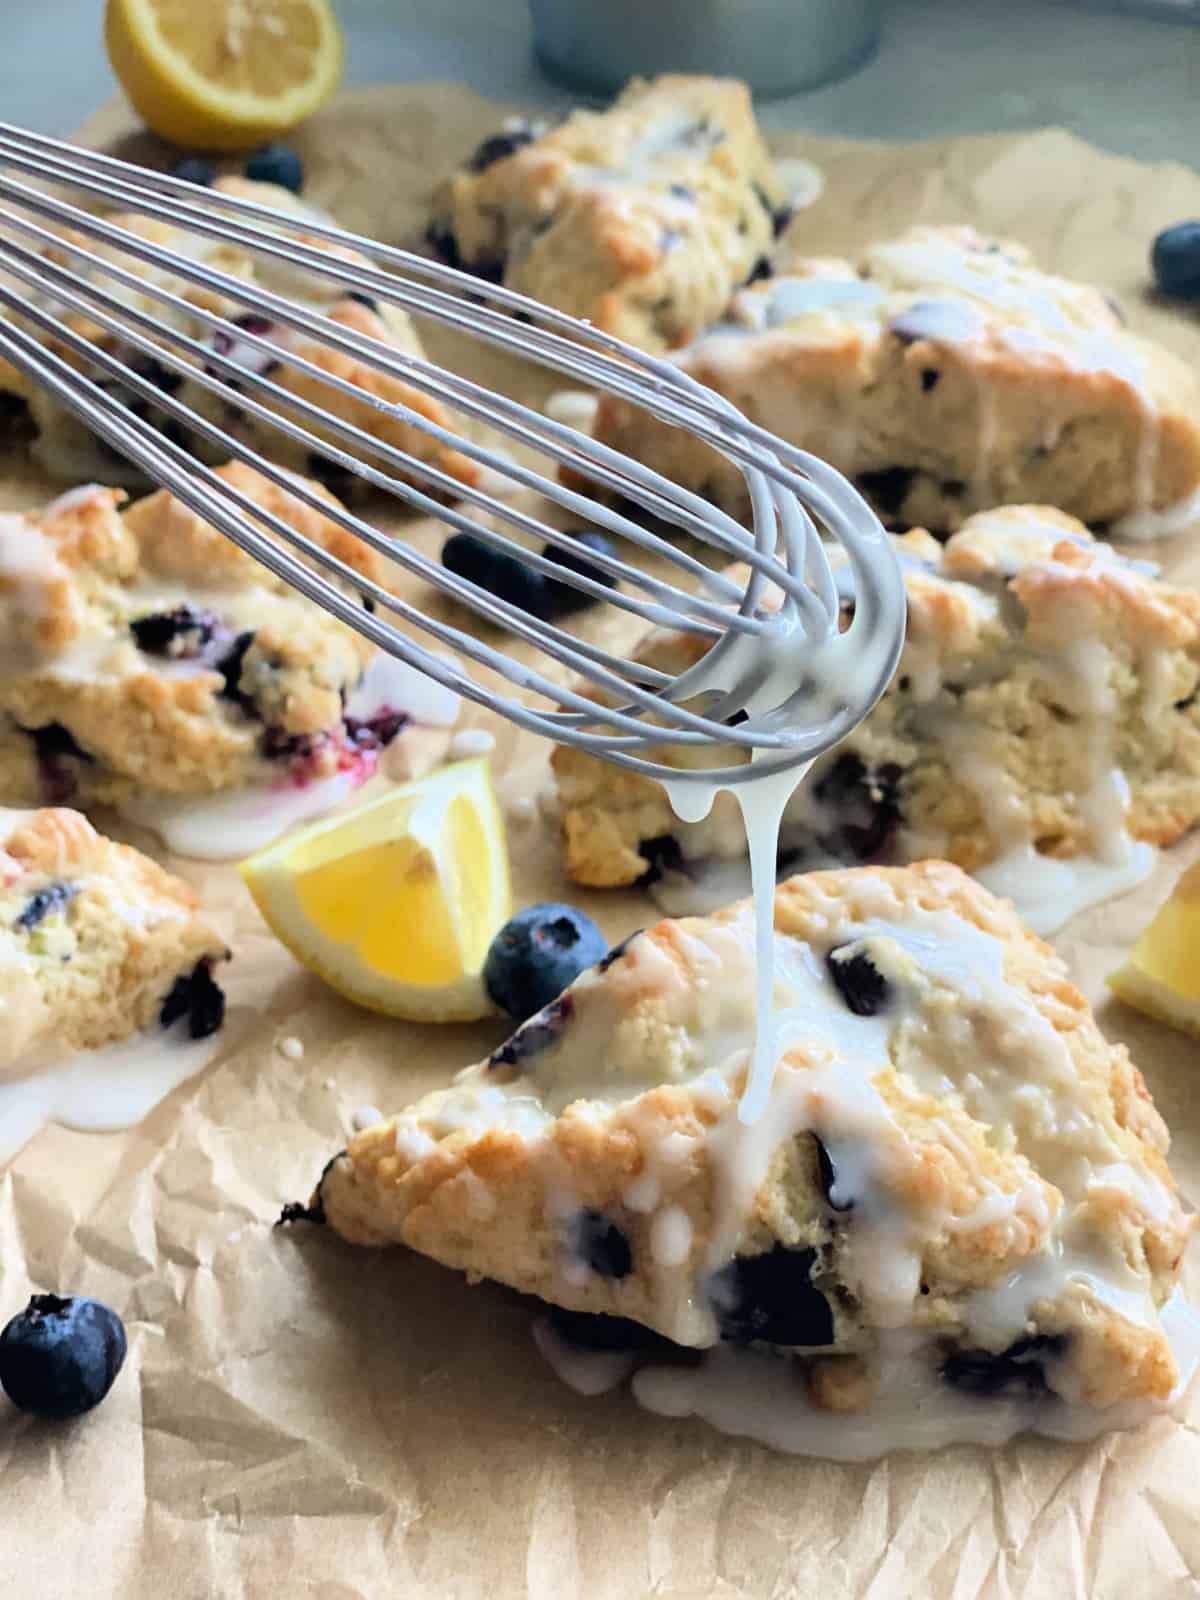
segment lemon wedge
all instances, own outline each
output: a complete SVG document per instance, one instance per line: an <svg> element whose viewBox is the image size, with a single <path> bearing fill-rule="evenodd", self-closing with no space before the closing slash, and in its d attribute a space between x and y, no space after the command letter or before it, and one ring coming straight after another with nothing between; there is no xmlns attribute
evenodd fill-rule
<svg viewBox="0 0 1200 1600"><path fill-rule="evenodd" d="M111 65L132 105L153 132L176 144L203 149L240 150L285 133L319 108L336 89L342 70L344 43L329 0L107 0L105 40Z"/></svg>
<svg viewBox="0 0 1200 1600"><path fill-rule="evenodd" d="M411 1021L473 1021L494 1012L480 976L489 945L512 911L506 836L485 758L475 758L439 770L289 836L244 861L239 869L265 921L293 955L343 996L369 1009Z"/></svg>
<svg viewBox="0 0 1200 1600"><path fill-rule="evenodd" d="M1200 861L1180 877L1172 893L1135 944L1125 965L1110 976L1108 984L1121 1000L1146 1014L1200 1038Z"/></svg>

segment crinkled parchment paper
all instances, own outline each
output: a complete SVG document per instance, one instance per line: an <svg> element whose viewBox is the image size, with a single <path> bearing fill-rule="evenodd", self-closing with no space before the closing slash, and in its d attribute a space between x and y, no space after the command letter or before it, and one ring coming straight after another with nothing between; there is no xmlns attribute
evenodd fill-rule
<svg viewBox="0 0 1200 1600"><path fill-rule="evenodd" d="M854 1467L785 1458L690 1423L645 1416L623 1392L589 1402L560 1387L532 1348L527 1308L499 1291L473 1288L413 1255L354 1251L317 1229L271 1230L283 1201L304 1196L361 1103L393 1109L492 1047L500 1025L424 1029L373 1018L333 999L266 936L231 870L184 865L236 948L227 1039L217 1063L130 1133L101 1137L48 1129L0 1179L0 1315L12 1315L31 1288L96 1293L122 1310L131 1335L129 1364L105 1406L75 1425L39 1427L0 1404L0 1590L4 1595L133 1600L529 1596L537 1600L639 1596L1012 1597L1194 1596L1200 1571L1200 1410L1082 1448L1025 1440L996 1453L968 1447ZM896 149L785 136L779 146L825 168L825 195L796 222L796 244L824 252L856 245L913 219L971 220L1029 242L1048 266L1095 279L1120 294L1135 322L1200 360L1200 320L1144 298L1146 245L1159 226L1200 212L1200 178L1180 166L1142 167L1054 131ZM301 135L312 194L349 225L401 243L416 234L428 185L496 124L498 110L457 87L386 88L346 96ZM1200 1065L1198 1048L1104 1000L1103 979L1199 842L1176 853L1143 889L1082 918L1058 941L1113 1036L1128 1040L1174 1130L1174 1169L1193 1200L1200 1188L1200 1109L1190 1076ZM563 895L552 829L519 806L544 786L547 750L500 727L495 767L508 802L519 900ZM654 914L637 895L579 896L615 939ZM51 492L14 459L1 465L7 504L32 503ZM90 142L109 143L129 130L124 112L110 111L84 130ZM298 1062L278 1050L289 1035L305 1044ZM1187 574L1186 558L1168 554L1168 571Z"/></svg>

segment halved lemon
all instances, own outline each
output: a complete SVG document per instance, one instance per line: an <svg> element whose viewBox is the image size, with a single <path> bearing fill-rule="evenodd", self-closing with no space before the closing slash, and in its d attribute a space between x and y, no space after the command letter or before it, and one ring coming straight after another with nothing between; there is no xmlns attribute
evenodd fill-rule
<svg viewBox="0 0 1200 1600"><path fill-rule="evenodd" d="M1125 1004L1200 1038L1200 861L1181 876L1172 893L1135 944L1126 963L1108 978L1109 986Z"/></svg>
<svg viewBox="0 0 1200 1600"><path fill-rule="evenodd" d="M318 109L334 93L342 73L344 43L329 0L107 0L105 40L111 65L132 105L152 131L179 146L239 151L286 132Z"/></svg>
<svg viewBox="0 0 1200 1600"><path fill-rule="evenodd" d="M250 857L240 871L266 923L296 958L346 998L372 1010L413 1021L472 1021L494 1013L480 975L491 940L511 914L511 895L507 843L485 758L461 762L399 787L351 811L325 819Z"/></svg>

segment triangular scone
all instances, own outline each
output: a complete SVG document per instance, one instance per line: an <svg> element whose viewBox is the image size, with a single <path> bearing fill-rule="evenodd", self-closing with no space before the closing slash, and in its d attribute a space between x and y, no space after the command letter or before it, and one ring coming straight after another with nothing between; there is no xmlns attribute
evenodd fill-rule
<svg viewBox="0 0 1200 1600"><path fill-rule="evenodd" d="M664 922L627 940L491 1057L399 1115L362 1131L326 1168L309 1211L358 1244L404 1243L475 1278L492 1278L571 1310L630 1319L690 1347L754 1342L803 1354L819 1404L866 1405L884 1351L973 1394L1049 1391L1089 1408L1169 1396L1178 1368L1158 1315L1173 1293L1189 1229L1166 1164L1167 1133L1125 1048L1108 1044L1054 952L1025 930L1010 907L943 862L905 869L851 870L791 878L775 894L777 1023L784 1046L766 1113L747 1128L736 1114L754 1025L752 906L742 902L707 918Z"/></svg>
<svg viewBox="0 0 1200 1600"><path fill-rule="evenodd" d="M0 809L0 1084L59 1063L76 1051L101 1049L143 1030L183 1024L183 1033L197 1039L215 1034L224 1017L224 999L212 971L230 955L223 941L201 915L195 891L140 852L101 836L83 816L65 808L25 811Z"/></svg>
<svg viewBox="0 0 1200 1600"><path fill-rule="evenodd" d="M275 797L283 822L327 808L372 774L386 749L389 764L408 756L416 767L441 755L455 717L454 698L403 666L285 583L164 489L121 509L124 492L91 484L64 494L38 513L0 515L0 804L107 804L160 831L187 806L248 794L246 817L227 812L218 831L233 855L258 847L243 830L267 816L260 797ZM334 555L366 579L387 587L386 562L328 517L243 463L230 462L217 473L235 491ZM329 492L309 484L333 508Z"/></svg>
<svg viewBox="0 0 1200 1600"><path fill-rule="evenodd" d="M254 311L256 286L279 294L357 334L377 340L403 358L424 354L408 313L297 265L256 254L228 241L207 239L145 215L118 213L106 219L131 234L246 282L245 304L232 302L106 244L71 234L72 241L203 310L220 314L363 391L359 401L212 328L152 296L117 287L94 271L97 283L249 370L265 374L289 392L442 471L452 482L430 490L436 498L453 499L458 483L475 484L479 470L466 456L396 415L389 407L403 405L442 428L457 431L458 424L440 403L399 380ZM58 480L77 481L92 477L139 486L145 482L138 469L112 450L54 397L0 358L0 390L25 403L36 435L32 449L39 463ZM343 495L359 481L304 446L143 353L116 351L154 385L247 445L296 470L319 476ZM229 175L216 180L215 189L278 211L288 227L284 237L361 264L362 259L303 231L306 220L328 225L330 216L281 187ZM105 385L136 412L158 423L170 439L210 462L228 455L176 419L154 412L139 395L121 395L113 378ZM111 351L117 340L79 313L64 313L66 324ZM300 417L294 418L322 438L337 439ZM77 260L62 252L63 262L74 266Z"/></svg>
<svg viewBox="0 0 1200 1600"><path fill-rule="evenodd" d="M1200 520L1200 388L1190 367L1164 348L1127 330L1120 309L1097 288L1043 272L1021 244L983 237L968 227L921 225L866 249L856 261L814 258L777 265L782 275L741 290L723 323L677 354L682 370L735 403L763 428L818 455L859 484L886 518L949 532L974 510L1005 503L1045 502L1095 524L1126 519L1130 537L1151 537ZM740 516L748 510L746 483L737 465L689 432L657 420L624 400L608 396L600 401L596 437Z"/></svg>
<svg viewBox="0 0 1200 1600"><path fill-rule="evenodd" d="M734 79L667 74L648 81L633 79L610 107L601 111L578 109L550 132L511 122L479 146L463 167L437 188L429 240L446 261L578 317L647 351L660 351L683 344L720 317L733 292L764 266L776 232L792 214L755 120L749 88Z"/></svg>
<svg viewBox="0 0 1200 1600"><path fill-rule="evenodd" d="M1075 860L1119 868L1123 825L1133 840L1168 846L1200 821L1200 595L1159 579L1152 564L1123 559L1073 519L1044 506L994 509L971 518L943 547L922 531L898 539L908 598L908 637L895 677L874 711L836 749L820 759L787 805L780 836L781 860L794 867L947 858L974 872L1007 862L1013 866L1002 886L1031 914L1053 879L1067 879ZM554 751L567 874L576 881L600 887L694 878L704 862L745 857L745 831L733 795L723 792L702 822L681 822L659 784L562 745ZM638 658L675 677L702 653L704 640L656 629L639 646ZM1082 887L1116 892L1119 869ZM1040 907L1040 931L1054 928L1055 904ZM1066 919L1072 885L1052 889Z"/></svg>

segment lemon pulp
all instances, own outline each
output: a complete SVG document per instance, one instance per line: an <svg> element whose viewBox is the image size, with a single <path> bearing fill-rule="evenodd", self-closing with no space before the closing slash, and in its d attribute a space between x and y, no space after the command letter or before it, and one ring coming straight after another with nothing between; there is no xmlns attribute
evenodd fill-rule
<svg viewBox="0 0 1200 1600"><path fill-rule="evenodd" d="M1200 1036L1200 861L1181 877L1170 896L1134 945L1126 964L1109 977L1109 984L1118 997L1131 1006L1183 1030Z"/></svg>
<svg viewBox="0 0 1200 1600"><path fill-rule="evenodd" d="M190 147L238 150L286 132L312 113L334 92L342 72L343 42L328 0L133 0L107 0L105 40L111 64L129 100L152 131L173 142Z"/></svg>
<svg viewBox="0 0 1200 1600"><path fill-rule="evenodd" d="M414 781L342 815L335 815L268 848L242 864L242 874L268 924L293 955L349 999L388 1014L420 1020L471 1020L492 1011L479 976L492 939L512 910L506 842L485 759L477 757Z"/></svg>

